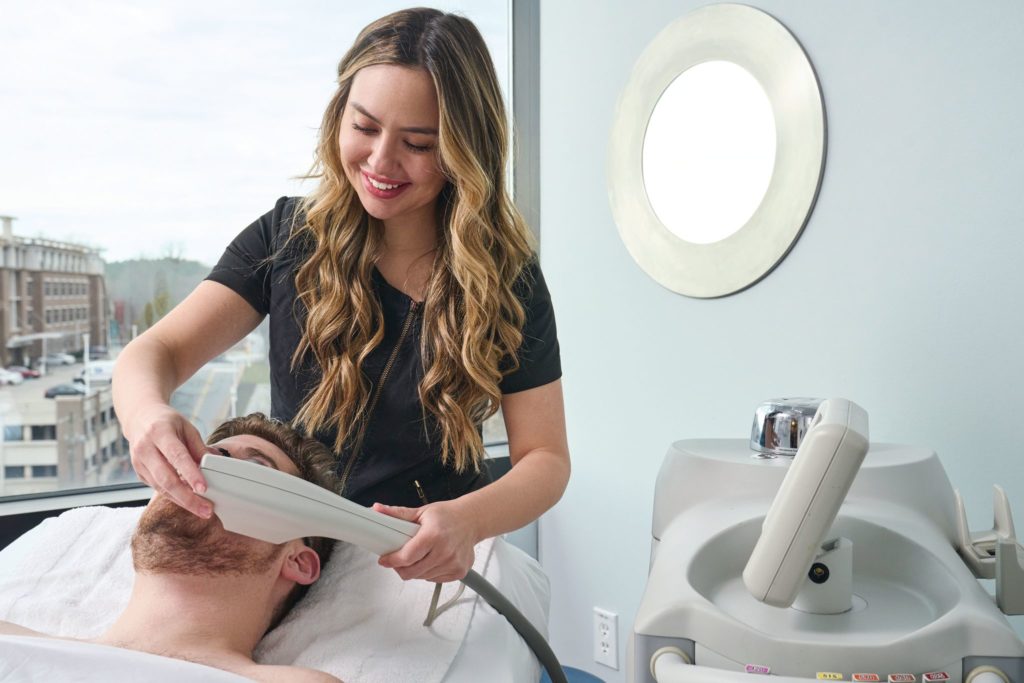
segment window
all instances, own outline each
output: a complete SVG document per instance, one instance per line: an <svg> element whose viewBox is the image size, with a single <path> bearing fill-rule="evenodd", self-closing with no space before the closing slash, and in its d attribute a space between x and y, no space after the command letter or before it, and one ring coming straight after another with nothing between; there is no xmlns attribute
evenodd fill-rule
<svg viewBox="0 0 1024 683"><path fill-rule="evenodd" d="M19 424L20 425L4 425L4 441L8 442L17 441L22 441L24 437L23 436L24 431L23 426Z"/></svg>
<svg viewBox="0 0 1024 683"><path fill-rule="evenodd" d="M56 440L56 425L31 425L31 440L35 441L42 440Z"/></svg>
<svg viewBox="0 0 1024 683"><path fill-rule="evenodd" d="M21 479L25 478L25 466L4 466L4 475L6 479Z"/></svg>
<svg viewBox="0 0 1024 683"><path fill-rule="evenodd" d="M31 468L32 476L33 478L52 477L57 477L57 465L33 465Z"/></svg>
<svg viewBox="0 0 1024 683"><path fill-rule="evenodd" d="M61 22L55 25L46 4L21 3L16 11L2 13L6 49L19 56L19 69L0 69L0 92L19 92L0 106L0 128L5 134L0 186L40 212L19 214L15 232L98 247L107 264L147 256L154 259L170 256L212 265L239 230L272 208L278 196L308 194L316 184L293 179L307 171L324 108L332 94L336 66L362 26L405 4L301 3L284 12L273 3L248 3L243 24L221 5L195 0L174 3L145 5L132 15L81 3L61 4ZM65 337L46 342L46 353L79 349L82 332L93 332L92 345L117 345L105 340L106 307L127 300L116 326L124 342L145 329L145 304L154 298L152 279L132 279L126 290L140 290L137 302L94 278L94 257L73 249L40 248L46 279L36 274L47 297L84 296L89 299L54 299L54 310L38 311L47 324L88 321L92 310L103 339L84 324L53 327ZM455 0L439 0L430 5L464 14L475 22L489 44L506 98L510 101L508 0L477 0L470 6ZM61 411L71 410L69 421L50 427L35 424L24 434L53 448L53 462L73 462L72 473L82 466L81 440L93 426L89 411L64 398ZM229 405L203 415L198 397L207 391L231 394L223 382L234 375L204 368L172 397L172 404L195 422L205 437L232 411ZM134 481L127 442L117 426L107 428L118 447L108 450L103 482ZM243 371L235 411L270 410L266 392L252 390L257 381L267 384L267 373L254 365ZM77 189L72 193L47 193L34 179L51 176L48 159L64 158L62 182ZM131 199L130 206L93 201L113 187ZM50 368L68 377L35 388L40 401L43 389L78 374L81 366ZM61 109L51 107L53 73L61 73ZM51 229L45 221L52 215L74 216L72 223ZM70 146L52 130L70 130L77 144ZM181 282L172 281L172 306L179 302ZM57 401L46 401L55 422ZM226 45L233 58L222 58ZM237 169L258 169L241 175Z"/></svg>

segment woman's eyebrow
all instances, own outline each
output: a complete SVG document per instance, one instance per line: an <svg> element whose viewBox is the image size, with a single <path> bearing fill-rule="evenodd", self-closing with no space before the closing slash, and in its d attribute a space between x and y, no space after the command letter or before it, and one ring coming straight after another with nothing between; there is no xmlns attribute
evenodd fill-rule
<svg viewBox="0 0 1024 683"><path fill-rule="evenodd" d="M399 129L403 132L409 132L430 135L438 135L437 129L426 127L406 127ZM382 125L380 120L366 110L363 106L356 102L350 101L352 107L379 125Z"/></svg>

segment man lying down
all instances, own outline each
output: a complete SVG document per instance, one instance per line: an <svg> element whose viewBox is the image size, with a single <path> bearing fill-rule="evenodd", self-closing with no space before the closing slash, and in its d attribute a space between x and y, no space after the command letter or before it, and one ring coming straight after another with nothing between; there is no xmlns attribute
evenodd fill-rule
<svg viewBox="0 0 1024 683"><path fill-rule="evenodd" d="M73 642L122 648L143 653L132 665L139 679L147 680L145 659L158 668L170 658L195 663L180 671L182 681L203 676L196 663L259 681L339 681L328 673L299 667L261 665L254 662L251 654L263 635L276 626L316 579L330 555L334 540L320 538L302 539L276 545L225 531L216 515L204 520L157 493L144 510L130 543L136 577L127 607L108 630L97 638ZM328 450L317 441L302 436L290 428L258 413L226 421L208 437L210 452L246 459L293 474L332 490L332 459ZM6 622L0 622L0 635L54 637ZM93 666L102 666L103 648L84 646L83 655ZM212 680L231 680L237 677L206 669ZM23 667L52 666L46 661L28 661ZM21 668L26 680L41 680L32 671Z"/></svg>

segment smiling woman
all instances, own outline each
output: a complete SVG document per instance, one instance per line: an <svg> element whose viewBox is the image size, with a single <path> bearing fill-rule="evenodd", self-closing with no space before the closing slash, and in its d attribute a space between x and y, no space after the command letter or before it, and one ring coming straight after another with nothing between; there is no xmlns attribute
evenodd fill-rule
<svg viewBox="0 0 1024 683"><path fill-rule="evenodd" d="M415 8L387 14L365 26L338 64L336 88L324 111L310 176L318 185L304 197L281 197L269 211L237 235L205 281L167 315L123 350L114 373L114 396L139 476L197 516L211 515L203 476L196 464L204 448L193 425L169 403L171 392L205 363L248 335L265 317L270 321L271 413L316 438L334 452L340 492L351 501L422 527L401 549L380 558L403 578L445 582L466 576L478 542L529 524L559 500L570 476L555 317L530 230L508 191L510 128L499 80L481 33L469 18L429 8ZM493 481L484 463L483 422L502 409L513 470Z"/></svg>
<svg viewBox="0 0 1024 683"><path fill-rule="evenodd" d="M408 3L386 0L367 6L332 3L282 9L278 2L247 2L244 18L227 5L196 1L143 7L121 0L86 5L61 0L44 6L16 4L3 9L8 51L19 56L19 69L0 70L0 123L7 162L0 170L0 214L16 216L15 232L99 247L107 261L108 300L100 303L121 326L127 343L134 320L128 295L113 288L110 261L171 256L175 262L198 261L204 274L236 233L266 208L268 197L305 195L311 187L303 180L320 117L333 89L332 74L341 46L351 44L361 26ZM81 398L82 388L70 380L82 370L81 359L68 369L49 363L43 386L0 387L0 421L5 433L25 435L0 450L0 495L43 493L135 481L108 392L93 384L93 396L57 418L57 403L68 407L70 399L47 400L42 396L47 389ZM204 432L234 411L270 410L267 373L260 384L238 384L244 364L266 361L260 338L204 369L174 395L174 404ZM495 60L497 79L509 93L508 1L480 0L468 4L439 1L438 8L463 12L478 25ZM155 300L159 283L151 279L155 266L149 262L130 289ZM367 126L385 134L388 113L367 103ZM184 285L170 281L168 307L174 305L202 276ZM60 469L59 476L30 476L38 459ZM404 130L412 146L431 145L430 136ZM39 292L64 306L70 294ZM381 175L375 181L392 185L410 178ZM79 339L84 328L70 322L66 328ZM60 74L61 87L54 88L54 74ZM111 344L111 358L120 350Z"/></svg>

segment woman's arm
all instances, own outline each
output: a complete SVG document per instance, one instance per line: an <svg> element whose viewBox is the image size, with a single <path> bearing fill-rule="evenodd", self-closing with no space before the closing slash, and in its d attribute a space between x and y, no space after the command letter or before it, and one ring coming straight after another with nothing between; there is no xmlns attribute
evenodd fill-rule
<svg viewBox="0 0 1024 683"><path fill-rule="evenodd" d="M151 328L127 345L116 360L112 384L114 405L125 436L130 445L132 462L141 480L168 495L181 506L204 517L209 516L210 505L193 492L204 492L205 484L197 464L204 450L203 440L194 427L168 405L172 392L207 362L233 345L256 327L262 318L245 299L224 285L205 280L182 302Z"/></svg>
<svg viewBox="0 0 1024 683"><path fill-rule="evenodd" d="M491 485L462 497L457 500L476 523L477 541L518 529L535 520L559 501L568 483L570 472L570 461L567 440L561 379L546 385L504 396L502 403L512 469Z"/></svg>
<svg viewBox="0 0 1024 683"><path fill-rule="evenodd" d="M511 470L494 483L452 501L440 502L413 509L374 505L380 511L419 523L424 527L403 548L379 559L382 566L395 568L403 579L420 578L441 582L463 578L472 566L474 545L484 539L517 529L535 520L559 500L567 485L570 469L561 381L557 380L546 385L504 396L502 406L509 442Z"/></svg>

